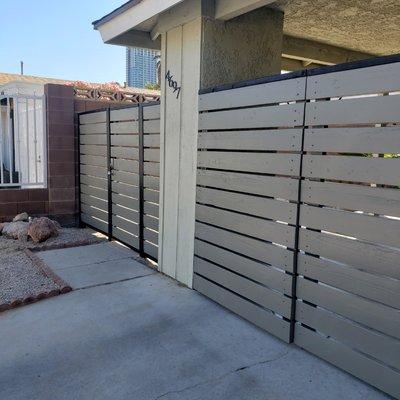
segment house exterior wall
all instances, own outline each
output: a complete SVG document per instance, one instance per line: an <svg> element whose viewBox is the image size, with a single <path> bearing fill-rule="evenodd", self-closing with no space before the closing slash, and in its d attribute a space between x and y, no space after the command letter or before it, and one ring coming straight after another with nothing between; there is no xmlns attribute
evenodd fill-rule
<svg viewBox="0 0 400 400"><path fill-rule="evenodd" d="M74 113L109 107L118 107L127 103L86 100L74 98L74 90L72 86L53 84L46 84L44 88L46 99L47 171L47 187L43 189L0 189L0 222L11 220L17 213L26 212L33 216L49 216L57 220L63 225L72 226L77 224L78 200L79 195L77 175L78 169L78 139Z"/></svg>
<svg viewBox="0 0 400 400"><path fill-rule="evenodd" d="M178 99L167 79L163 79L161 90L161 160L159 267L162 272L191 287L193 278L193 253L194 246L196 179L198 124L198 90L204 87L280 72L283 19L283 13L262 8L228 22L224 23L211 19L199 8L197 16L180 24L173 24L170 20L171 14L167 22L160 18L160 24L175 26L162 33L162 77L168 73L181 89ZM217 43L222 37L223 50ZM265 55L265 59L261 60L259 56L260 51ZM265 17L269 18L267 24L263 23ZM264 42L260 50L260 41Z"/></svg>

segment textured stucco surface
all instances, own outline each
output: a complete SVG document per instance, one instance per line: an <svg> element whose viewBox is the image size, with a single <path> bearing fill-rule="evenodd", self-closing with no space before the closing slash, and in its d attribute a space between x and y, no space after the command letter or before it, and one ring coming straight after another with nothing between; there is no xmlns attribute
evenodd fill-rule
<svg viewBox="0 0 400 400"><path fill-rule="evenodd" d="M274 10L264 7L233 19L225 23L204 17L203 22L201 81L202 88L279 73L281 68L283 14L278 10Z"/></svg>
<svg viewBox="0 0 400 400"><path fill-rule="evenodd" d="M337 46L378 55L396 54L400 52L400 0L280 0L273 5L285 11L284 30L285 34L318 41Z"/></svg>

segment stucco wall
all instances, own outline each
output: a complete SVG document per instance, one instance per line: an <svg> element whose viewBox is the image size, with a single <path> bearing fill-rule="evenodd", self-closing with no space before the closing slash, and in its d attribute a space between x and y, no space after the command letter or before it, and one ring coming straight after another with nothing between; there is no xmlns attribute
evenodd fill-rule
<svg viewBox="0 0 400 400"><path fill-rule="evenodd" d="M201 72L201 89L227 83L231 83L242 80L246 80L273 74L279 74L281 70L281 62L284 14L280 11L263 7L225 22L217 21L207 17L203 17L203 22Z"/></svg>

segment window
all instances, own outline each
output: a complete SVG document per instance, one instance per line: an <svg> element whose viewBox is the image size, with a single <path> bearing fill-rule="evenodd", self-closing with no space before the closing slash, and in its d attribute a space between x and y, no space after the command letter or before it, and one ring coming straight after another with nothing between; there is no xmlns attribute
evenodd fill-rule
<svg viewBox="0 0 400 400"><path fill-rule="evenodd" d="M45 143L44 96L25 96L20 95L16 96L2 95L0 98L0 188L42 188L46 186L46 164L45 153L46 143Z"/></svg>

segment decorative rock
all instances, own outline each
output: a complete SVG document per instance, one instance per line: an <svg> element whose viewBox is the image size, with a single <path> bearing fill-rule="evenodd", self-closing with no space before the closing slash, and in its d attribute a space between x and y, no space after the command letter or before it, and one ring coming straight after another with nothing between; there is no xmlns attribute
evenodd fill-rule
<svg viewBox="0 0 400 400"><path fill-rule="evenodd" d="M29 224L28 231L27 233L34 243L39 243L44 241L51 237L58 236L58 228L57 224L53 221L46 217L39 218L34 218Z"/></svg>
<svg viewBox="0 0 400 400"><path fill-rule="evenodd" d="M2 234L3 229L9 224L7 223L0 223L0 234Z"/></svg>
<svg viewBox="0 0 400 400"><path fill-rule="evenodd" d="M28 214L25 212L19 214L14 217L13 222L15 222L22 221L27 222L29 218Z"/></svg>
<svg viewBox="0 0 400 400"><path fill-rule="evenodd" d="M18 222L13 222L6 224L2 231L3 236L13 239L25 240L27 239L28 227L29 223L22 221L16 221Z"/></svg>

